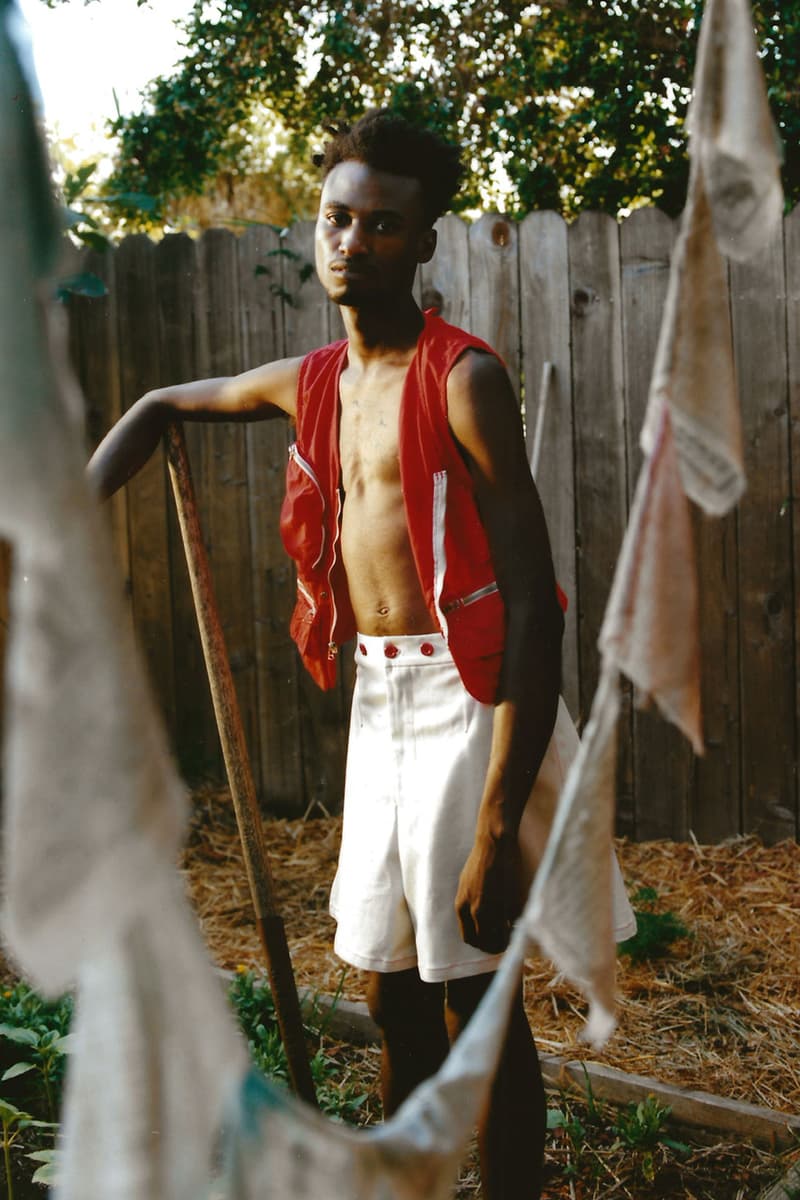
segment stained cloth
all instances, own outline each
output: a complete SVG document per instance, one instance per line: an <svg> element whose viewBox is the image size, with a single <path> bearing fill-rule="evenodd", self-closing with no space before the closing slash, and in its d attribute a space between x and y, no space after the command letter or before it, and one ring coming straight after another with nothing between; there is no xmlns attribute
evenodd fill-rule
<svg viewBox="0 0 800 1200"><path fill-rule="evenodd" d="M778 153L747 0L708 0L703 16L691 116L689 193L674 256L641 440L645 456L600 632L601 671L581 749L565 784L546 858L535 883L545 919L539 941L566 974L581 985L590 1000L589 1039L602 1041L613 1028L613 968L609 881L598 873L580 878L579 895L572 894L576 865L576 831L581 829L586 861L602 865L612 832L615 803L616 726L621 672L637 684L637 703L653 703L687 735L697 753L702 752L699 607L694 549L687 497L714 515L728 511L744 490L744 467L723 253L746 258L769 238L782 211ZM545 918L572 903L569 931L579 934L570 954L563 953L564 927ZM591 971L584 970L588 951Z"/></svg>

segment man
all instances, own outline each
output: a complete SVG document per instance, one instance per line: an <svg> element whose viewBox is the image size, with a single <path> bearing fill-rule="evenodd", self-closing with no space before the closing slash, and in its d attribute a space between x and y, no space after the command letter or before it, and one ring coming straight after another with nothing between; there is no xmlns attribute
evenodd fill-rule
<svg viewBox="0 0 800 1200"><path fill-rule="evenodd" d="M369 971L369 1007L383 1034L383 1109L390 1115L415 1086L437 1069L488 987L522 900L518 826L552 738L558 702L562 618L543 513L527 463L518 406L505 369L486 345L417 308L411 292L417 267L434 255L436 218L449 207L461 174L457 152L432 134L416 130L388 110L377 110L329 141L321 161L324 177L316 234L316 266L324 288L342 310L347 340L302 358L273 362L229 379L206 380L149 392L126 413L94 454L88 471L101 495L108 496L147 461L170 419L242 420L287 416L297 424L281 524L285 544L298 565L298 601L291 628L307 667L323 687L334 682L338 647L356 634L357 679L353 702L341 857L332 896L340 957ZM479 1133L484 1194L491 1200L520 1200L540 1195L546 1107L538 1060L519 994L500 1065Z"/></svg>

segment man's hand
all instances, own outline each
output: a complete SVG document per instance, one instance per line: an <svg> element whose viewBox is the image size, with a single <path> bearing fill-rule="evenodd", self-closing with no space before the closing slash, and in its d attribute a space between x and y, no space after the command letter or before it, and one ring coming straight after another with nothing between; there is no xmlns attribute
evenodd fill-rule
<svg viewBox="0 0 800 1200"><path fill-rule="evenodd" d="M479 834L461 874L455 905L463 939L468 944L487 953L500 953L507 947L512 924L521 910L523 898L522 869L517 836L506 834L497 837Z"/></svg>

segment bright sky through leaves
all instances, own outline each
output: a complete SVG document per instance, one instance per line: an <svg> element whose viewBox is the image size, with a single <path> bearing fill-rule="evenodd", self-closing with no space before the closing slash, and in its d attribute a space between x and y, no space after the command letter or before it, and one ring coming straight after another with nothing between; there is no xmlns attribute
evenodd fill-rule
<svg viewBox="0 0 800 1200"><path fill-rule="evenodd" d="M44 103L47 123L62 139L74 138L78 150L88 155L110 152L104 137L105 120L115 115L114 92L123 112L136 111L140 106L139 92L150 80L173 69L182 53L174 20L188 14L192 0L158 0L157 5L137 7L136 0L115 0L111 3L71 3L50 9L40 0L16 0L30 31L37 74Z"/></svg>

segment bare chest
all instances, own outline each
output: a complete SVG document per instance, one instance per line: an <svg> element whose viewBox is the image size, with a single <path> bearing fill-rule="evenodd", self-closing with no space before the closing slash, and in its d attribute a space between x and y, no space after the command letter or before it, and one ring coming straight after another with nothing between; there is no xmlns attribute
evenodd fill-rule
<svg viewBox="0 0 800 1200"><path fill-rule="evenodd" d="M340 453L343 485L346 496L362 493L375 485L399 485L399 465L398 456L400 411L405 375L405 370L385 372L352 384L343 376L340 386L341 406L340 431Z"/></svg>

